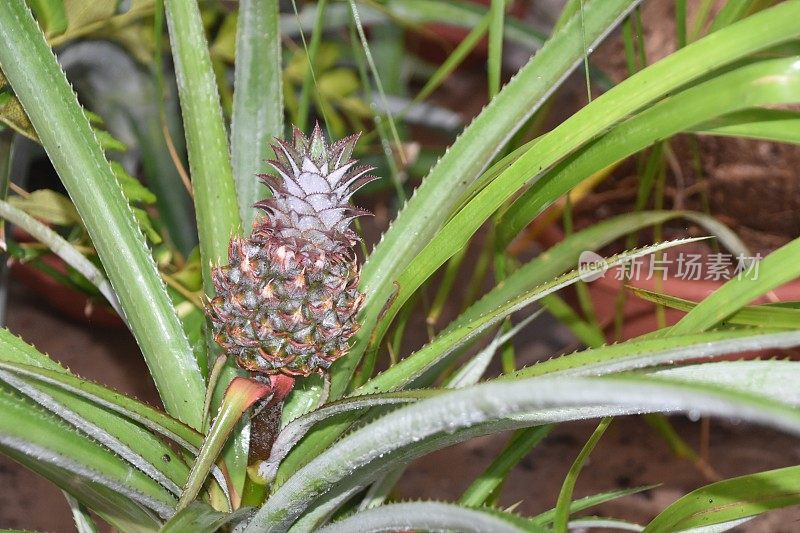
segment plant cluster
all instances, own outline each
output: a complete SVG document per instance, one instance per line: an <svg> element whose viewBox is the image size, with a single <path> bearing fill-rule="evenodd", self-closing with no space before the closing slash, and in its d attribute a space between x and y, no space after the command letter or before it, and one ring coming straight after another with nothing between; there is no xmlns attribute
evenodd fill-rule
<svg viewBox="0 0 800 533"><path fill-rule="evenodd" d="M699 303L639 290L638 296L687 312L677 324L607 346L588 304L579 255L625 239L630 250L604 258L608 268L701 239L685 238L636 247L635 232L677 219L691 220L734 251L745 245L709 213L644 209L672 137L680 134L741 137L798 144L800 88L800 1L730 0L718 12L705 0L687 28L687 1L675 0L678 50L651 65L642 54L640 0L568 0L548 37L515 18L504 0L492 0L488 6L426 0L319 2L281 15L277 1L201 2L186 0L97 0L87 4L58 0L2 0L0 9L0 215L32 237L25 242L6 235L7 250L20 261L55 253L68 267L62 280L111 305L136 339L162 400L163 411L82 378L5 329L0 332L0 451L64 489L79 531L93 531L96 516L121 531L565 531L570 527L614 527L650 531L732 528L768 511L800 503L794 484L800 465L710 483L675 501L645 526L606 517L581 517L580 511L648 488L619 489L575 500L572 489L584 463L615 416L672 413L733 418L800 434L800 362L773 359L714 361L715 356L800 346L798 303L754 304L756 299L800 276L800 240L792 240L760 261L758 279L734 278ZM530 517L499 506L504 478L559 422L602 419L570 469L552 510ZM397 502L392 490L412 460L474 437L513 431L508 445L457 502ZM488 104L441 154L410 141L412 125L443 126L453 111L426 99L486 36ZM121 77L136 86L144 104L97 93L81 100L128 125L84 110L59 61L80 39L113 42L116 52L140 65ZM639 156L642 176L636 210L571 232L570 206L618 163ZM529 309L536 302L567 322L587 348L529 366L518 366L511 339L539 315ZM9 163L15 134L41 144L67 193L9 189ZM541 131L556 89L582 64L587 78L609 88L548 132ZM466 35L439 66L405 57L404 34L427 33L433 21L466 27ZM557 210L565 219L566 237L545 253L523 262L510 252L514 239ZM630 76L615 86L588 67L588 54L621 23ZM357 190L363 199L391 196L392 222L372 249L363 239L351 197ZM502 85L503 40L537 48L535 55ZM430 341L405 354L406 327L414 312L426 312ZM459 276L471 277L462 312L439 327ZM146 187L124 157L133 145L140 156ZM576 286L581 314L562 301L559 290ZM408 65L425 85L410 99ZM475 269L464 259L473 245L481 248ZM493 287L477 294L492 265ZM181 123L168 95L176 89ZM167 34L174 70L164 56ZM490 370L499 353L503 370ZM285 116L297 127L287 135Z"/></svg>

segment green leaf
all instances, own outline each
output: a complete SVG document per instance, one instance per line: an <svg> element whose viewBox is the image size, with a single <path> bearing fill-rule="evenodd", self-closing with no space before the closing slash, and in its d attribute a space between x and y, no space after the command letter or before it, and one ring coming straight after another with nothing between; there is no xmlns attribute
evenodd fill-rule
<svg viewBox="0 0 800 533"><path fill-rule="evenodd" d="M723 480L697 489L682 497L664 510L646 526L644 532L658 532L686 530L693 528L703 528L743 518L752 517L773 510L800 504L800 490L797 486L797 480L800 473L800 465Z"/></svg>
<svg viewBox="0 0 800 533"><path fill-rule="evenodd" d="M796 408L785 403L734 389L639 376L626 377L576 378L538 378L486 383L454 391L398 409L348 435L314 458L279 487L255 516L246 531L277 531L286 528L322 495L330 496L369 482L400 458L409 460L475 436L513 428L541 424L548 418L553 421L572 416L591 417L613 415L625 412L673 411L690 411L699 415L710 414L769 424L800 434L800 414ZM794 364L793 381L797 381L799 364Z"/></svg>
<svg viewBox="0 0 800 533"><path fill-rule="evenodd" d="M227 262L228 245L232 235L241 231L241 223L226 134L215 76L212 67L198 4L179 0L165 0L165 7L175 66L188 152L197 217L205 293L209 297L215 293L210 275L211 266Z"/></svg>
<svg viewBox="0 0 800 533"><path fill-rule="evenodd" d="M425 32L423 23L443 23L454 26L470 29L478 25L487 12L486 7L477 3L453 0L445 3L435 0L389 0L384 4L389 14L401 25L406 26L411 30ZM536 50L540 48L546 39L546 35L529 25L510 17L504 17L504 31L506 39L530 50ZM366 9L362 9L362 14L364 18L372 16Z"/></svg>
<svg viewBox="0 0 800 533"><path fill-rule="evenodd" d="M584 230L574 233L519 268L448 325L445 331L468 322L483 313L502 304L522 292L536 287L572 268L579 262L580 254L588 250L598 251L608 244L621 237L645 227L662 223L675 218L686 218L699 224L715 234L724 236L726 243L733 245L739 243L738 239L732 240L727 233L722 233L718 222L708 216L684 211L643 211L638 213L624 214L595 224Z"/></svg>
<svg viewBox="0 0 800 533"><path fill-rule="evenodd" d="M646 337L612 345L582 351L539 362L533 365L500 377L499 379L552 375L600 375L712 356L756 350L779 349L797 346L800 341L800 331L786 331L772 332L768 329L742 329L717 331L661 338L657 337Z"/></svg>
<svg viewBox="0 0 800 533"><path fill-rule="evenodd" d="M135 207L130 207L141 229L149 240L154 244L160 244L162 240L161 236L154 227L148 213L143 209Z"/></svg>
<svg viewBox="0 0 800 533"><path fill-rule="evenodd" d="M474 480L459 500L460 504L470 507L484 505L489 497L501 486L514 467L536 446L551 432L552 426L546 425L537 427L523 429L516 432L509 441L504 449L484 472Z"/></svg>
<svg viewBox="0 0 800 533"><path fill-rule="evenodd" d="M0 122L11 128L20 134L34 141L38 141L38 137L28 117L25 113L19 100L9 92L0 92Z"/></svg>
<svg viewBox="0 0 800 533"><path fill-rule="evenodd" d="M70 199L58 192L47 189L41 189L32 192L25 196L13 196L8 199L9 204L31 216L50 224L67 226L76 224L81 226L82 222L81 217Z"/></svg>
<svg viewBox="0 0 800 533"><path fill-rule="evenodd" d="M601 438L613 420L613 417L605 417L599 424L582 448L580 452L568 471L559 493L553 521L553 530L558 533L567 532L570 512L570 505L572 501L572 496L577 479L585 463Z"/></svg>
<svg viewBox="0 0 800 533"><path fill-rule="evenodd" d="M88 509L79 502L68 493L66 491L62 491L67 501L72 513L76 528L79 533L99 533L96 525Z"/></svg>
<svg viewBox="0 0 800 533"><path fill-rule="evenodd" d="M119 162L111 162L111 167L122 189L123 193L129 202L139 202L150 205L154 204L156 200L155 194L142 184L140 181L129 174Z"/></svg>
<svg viewBox="0 0 800 533"><path fill-rule="evenodd" d="M431 342L369 381L354 391L354 395L391 391L406 387L449 362L458 349L475 340L491 327L497 324L510 314L540 299L580 280L581 273L574 271L546 282L531 281L532 286L515 287L513 292L505 292L506 285L501 285L490 294L497 292L502 296L479 310L454 323ZM330 426L316 432L313 439L306 439L290 454L281 466L277 481L280 485L290 474L324 449L348 428L353 419L343 417L329 422ZM634 258L679 244L675 241L620 254L608 259L609 266L623 263Z"/></svg>
<svg viewBox="0 0 800 533"><path fill-rule="evenodd" d="M385 505L357 513L349 517L320 529L320 533L349 533L355 531L393 531L398 530L457 531L465 533L476 533L489 531L499 533L517 533L546 530L532 527L522 519L514 515L486 509L472 509L454 504L435 502L404 502Z"/></svg>
<svg viewBox="0 0 800 533"><path fill-rule="evenodd" d="M256 174L264 171L265 161L274 157L270 145L273 138L283 136L283 109L280 32L279 23L278 3L273 1L243 0L240 4L236 40L236 60L233 108L231 127L231 156L242 223L245 232L249 232L255 215L254 203L269 196L269 191L256 179Z"/></svg>
<svg viewBox="0 0 800 533"><path fill-rule="evenodd" d="M505 246L532 220L551 203L587 177L662 139L691 128L702 122L735 110L764 104L800 101L800 81L795 58L786 58L745 65L687 89L662 101L615 127L609 132L560 163L551 171L539 179L504 213L499 236L500 244ZM536 151L542 144L538 143L527 152ZM648 73L659 63L641 72Z"/></svg>
<svg viewBox="0 0 800 533"><path fill-rule="evenodd" d="M190 532L197 533L214 533L224 526L231 524L236 524L246 518L251 509L247 508L242 508L232 513L224 513L215 510L207 504L200 502L194 502L186 508L178 512L160 529L159 533L181 533Z"/></svg>
<svg viewBox="0 0 800 533"><path fill-rule="evenodd" d="M177 497L180 493L179 484L183 482L188 474L188 467L180 462L165 444L137 426L105 411L101 408L83 401L74 401L71 395L56 387L41 386L36 387L7 371L0 371L0 381L32 400L93 440L111 450L117 455L148 476Z"/></svg>
<svg viewBox="0 0 800 533"><path fill-rule="evenodd" d="M174 442L191 453L196 454L202 444L203 436L184 424L147 405L127 397L115 391L72 375L54 363L37 352L31 347L18 340L5 330L0 330L0 344L4 351L0 368L26 378L48 384L123 416ZM17 356L9 357L16 348L23 348L27 351L36 352L36 356L24 352L22 357ZM48 365L37 370L37 363ZM19 363L20 358L24 363Z"/></svg>
<svg viewBox="0 0 800 533"><path fill-rule="evenodd" d="M499 92L501 83L503 44L503 37L505 9L505 0L491 0L489 14L491 20L489 25L488 56L487 66L489 86L488 92L491 99Z"/></svg>
<svg viewBox="0 0 800 533"><path fill-rule="evenodd" d="M480 313L463 314L467 319L459 319L431 342L418 351L410 355L371 380L355 391L355 394L397 389L406 386L443 362L447 361L447 356L514 312L548 295L556 292L579 281L587 273L574 270L532 288L526 288L512 293L492 307L483 307ZM679 240L645 247L613 256L606 260L608 266L612 267L655 252L684 244L689 240Z"/></svg>
<svg viewBox="0 0 800 533"><path fill-rule="evenodd" d="M448 56L428 79L425 84L419 91L414 98L415 101L423 100L427 97L444 82L447 77L455 70L472 51L478 43L485 35L492 19L487 13L470 31L452 52Z"/></svg>
<svg viewBox="0 0 800 533"><path fill-rule="evenodd" d="M334 416L358 410L381 406L394 405L400 405L441 394L439 390L420 389L416 390L362 395L331 402L318 409L303 415L289 422L279 433L273 445L269 459L264 464L259 473L264 478L269 482L273 481L280 463L294 446L309 432L314 425Z"/></svg>
<svg viewBox="0 0 800 533"><path fill-rule="evenodd" d="M157 483L116 455L90 438L65 425L54 416L38 408L30 400L24 400L3 386L0 390L0 404L4 413L0 420L0 450L27 467L47 477L105 518L109 516L117 520L142 525L156 530L160 521L158 515L165 517L171 515L175 499Z"/></svg>
<svg viewBox="0 0 800 533"><path fill-rule="evenodd" d="M86 26L91 23L108 19L116 13L117 9L118 0L97 0L89 2L82 0L63 0L66 13L68 20L68 25L70 29L74 29Z"/></svg>
<svg viewBox="0 0 800 533"><path fill-rule="evenodd" d="M570 513L574 513L606 502L652 489L656 487L656 485L637 487L606 492L574 500L570 504ZM551 522L555 516L555 509L551 509L530 519L532 523L545 526Z"/></svg>
<svg viewBox="0 0 800 533"><path fill-rule="evenodd" d="M620 128L619 137L611 137L619 149L631 153L657 140L660 133L654 127L653 113L662 117L662 122L698 119L702 112L710 112L715 107L702 100L712 100L720 104L726 100L720 97L720 90L730 86L739 87L737 99L729 101L728 105L748 105L748 100L762 103L800 100L800 71L797 67L797 60L793 58L768 61L746 66L670 98L664 105L652 107ZM389 310L379 324L376 335L379 339L398 309L433 272L462 247L486 219L532 176L537 174L557 152L564 149L565 143L554 144L561 129L557 129L538 141L522 156L504 171L460 211L451 220L398 278L399 291ZM551 189L534 187L533 201L541 207L528 212L532 216L568 189L567 184L560 181L556 172L556 178L547 182ZM648 133L639 136L640 145L635 144L627 127L631 123ZM603 157L613 158L616 154L608 146L599 141L591 145L590 149L601 147ZM683 114L666 112L665 108L680 104L684 105ZM592 173L576 172L572 176L574 184ZM591 108L599 99L571 118L574 119ZM621 84L604 96L626 88ZM609 165L600 163L595 171ZM561 189L556 194L552 189Z"/></svg>
<svg viewBox="0 0 800 533"><path fill-rule="evenodd" d="M703 331L714 326L760 296L800 276L800 239L796 239L771 253L757 264L757 279L750 279L750 276L743 276L731 279L695 307L675 325L669 329L668 335L678 335Z"/></svg>
<svg viewBox="0 0 800 533"><path fill-rule="evenodd" d="M694 126L691 131L701 134L724 136L743 137L796 144L800 143L800 112L787 110L773 109L761 109L757 108L738 111Z"/></svg>
<svg viewBox="0 0 800 533"><path fill-rule="evenodd" d="M725 27L742 18L750 11L759 0L739 0L732 2L728 2L720 9L719 13L715 16L709 31L713 32Z"/></svg>
<svg viewBox="0 0 800 533"><path fill-rule="evenodd" d="M116 138L110 132L100 129L94 129L95 135L100 145L104 151L126 152L128 148L123 142Z"/></svg>
<svg viewBox="0 0 800 533"><path fill-rule="evenodd" d="M28 3L36 16L37 20L46 34L49 36L62 34L67 28L68 23L64 0L28 0Z"/></svg>
<svg viewBox="0 0 800 533"><path fill-rule="evenodd" d="M461 197L515 132L531 116L569 71L578 65L584 54L583 41L590 47L597 43L636 2L629 0L600 1L587 4L584 18L585 42L580 38L581 27L575 17L541 49L470 125L431 171L370 256L363 268L361 289L367 296L360 319L362 326L350 354L334 367L331 395L334 399L342 395L357 364L369 341L373 327L383 306L394 290L394 281L439 229Z"/></svg>
<svg viewBox="0 0 800 533"><path fill-rule="evenodd" d="M5 74L20 99L48 154L80 214L128 319L167 410L192 426L199 427L204 393L202 376L133 214L77 100L30 12L21 0L9 0L0 3L0 60Z"/></svg>
<svg viewBox="0 0 800 533"><path fill-rule="evenodd" d="M800 323L800 309L795 309L770 305L745 306L725 319L723 325L730 324L761 327L793 329ZM641 299L671 308L689 312L699 303L664 294L660 294L636 287L629 287L632 293Z"/></svg>
<svg viewBox="0 0 800 533"><path fill-rule="evenodd" d="M244 413L257 401L264 398L271 393L271 387L251 379L237 377L231 381L225 393L216 418L205 439L191 471L177 506L178 511L184 509L197 497L228 438L239 423Z"/></svg>

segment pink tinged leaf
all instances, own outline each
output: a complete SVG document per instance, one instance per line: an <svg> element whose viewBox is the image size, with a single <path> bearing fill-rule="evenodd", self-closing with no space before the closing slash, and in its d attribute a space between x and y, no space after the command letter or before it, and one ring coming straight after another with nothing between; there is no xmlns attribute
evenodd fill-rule
<svg viewBox="0 0 800 533"><path fill-rule="evenodd" d="M304 156L302 163L302 171L305 172L319 174L321 173L321 169L307 156Z"/></svg>
<svg viewBox="0 0 800 533"><path fill-rule="evenodd" d="M309 196L305 199L313 208L317 213L338 205L338 199L335 195L329 194L314 194Z"/></svg>
<svg viewBox="0 0 800 533"><path fill-rule="evenodd" d="M313 215L317 210L314 206L305 199L294 196L288 196L284 199L285 201L285 205L291 210L300 214Z"/></svg>
<svg viewBox="0 0 800 533"><path fill-rule="evenodd" d="M319 173L311 172L305 172L298 177L298 182L305 192L306 194L325 193L331 192L331 187L327 180Z"/></svg>
<svg viewBox="0 0 800 533"><path fill-rule="evenodd" d="M356 163L355 161L352 161L338 168L326 176L327 180L332 188L339 188L339 182L343 179L345 175Z"/></svg>
<svg viewBox="0 0 800 533"><path fill-rule="evenodd" d="M319 212L318 216L327 229L331 229L345 217L346 208L330 208Z"/></svg>
<svg viewBox="0 0 800 533"><path fill-rule="evenodd" d="M296 175L299 173L299 169L297 165L288 150L287 146L282 142L278 140L277 146L273 146L273 149L278 148L284 155L291 168L292 173Z"/></svg>

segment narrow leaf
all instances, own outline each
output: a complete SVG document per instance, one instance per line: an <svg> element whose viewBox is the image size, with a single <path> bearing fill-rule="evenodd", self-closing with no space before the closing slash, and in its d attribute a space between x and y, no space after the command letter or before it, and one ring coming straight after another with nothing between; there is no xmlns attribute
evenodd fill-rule
<svg viewBox="0 0 800 533"><path fill-rule="evenodd" d="M241 218L245 232L249 231L255 215L254 203L268 196L268 189L257 180L256 174L264 170L265 161L273 157L270 143L274 137L283 137L283 111L281 55L278 2L274 0L244 0L240 3L236 41L236 55L233 109L231 125L231 156Z"/></svg>
<svg viewBox="0 0 800 533"><path fill-rule="evenodd" d="M74 93L23 0L9 0L0 3L0 63L5 74L21 101L48 155L82 217L145 358L165 406L169 412L193 426L199 427L204 387L200 371L133 214L81 108Z"/></svg>

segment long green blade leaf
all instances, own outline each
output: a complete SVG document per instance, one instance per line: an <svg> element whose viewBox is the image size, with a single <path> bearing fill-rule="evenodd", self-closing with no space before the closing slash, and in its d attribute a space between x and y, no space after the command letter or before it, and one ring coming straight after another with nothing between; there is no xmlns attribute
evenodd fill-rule
<svg viewBox="0 0 800 533"><path fill-rule="evenodd" d="M310 462L276 490L248 527L247 531L282 531L321 496L334 488L339 492L373 479L390 463L400 457L406 460L453 443L450 438L463 429L462 437L473 436L490 431L489 425L496 421L521 420L530 412L545 407L563 414L563 407L587 407L594 417L598 406L614 406L620 409L681 411L728 416L769 424L800 434L800 413L789 405L733 389L639 377L603 378L522 379L506 383L487 383L455 391L399 409L349 435Z"/></svg>
<svg viewBox="0 0 800 533"><path fill-rule="evenodd" d="M204 390L201 373L131 210L78 101L30 12L22 0L0 2L0 65L23 105L48 155L81 215L142 351L166 408L171 413L194 427L199 427Z"/></svg>
<svg viewBox="0 0 800 533"><path fill-rule="evenodd" d="M775 470L767 471L717 482L693 491L679 499L664 510L645 527L645 532L656 532L679 531L695 528L707 527L761 514L768 511L800 504L800 490L797 485L797 480L800 475L800 467L796 466Z"/></svg>
<svg viewBox="0 0 800 533"><path fill-rule="evenodd" d="M227 252L231 236L242 229L225 127L216 84L198 4L183 0L165 0L165 9L173 53L190 165L200 241L204 286L207 295L215 294L210 276L210 265L227 262Z"/></svg>
<svg viewBox="0 0 800 533"><path fill-rule="evenodd" d="M580 144L635 110L649 98L660 98L667 90L702 74L693 62L689 69L685 61L679 69L674 63L681 58L683 52L702 45L720 35L733 36L742 41L734 30L768 14L774 14L775 8L712 35L672 55L625 81L587 106L530 147L528 151L502 172L451 219L444 228L425 247L396 280L398 289L388 310L384 312L376 330L371 334L378 341L399 309L426 279L450 257L459 251L486 220L520 188L541 176L542 171L566 155ZM768 70L773 77L763 76L750 82L755 86L760 82L773 89L764 92L777 102L797 100L800 96L800 66L795 59L779 59L741 68L739 74L745 77ZM785 39L798 31L796 25L784 25ZM652 83L640 83L639 75L644 75ZM774 33L766 32L762 37L765 41ZM781 6L793 5L800 12L800 3ZM595 117L592 122L586 124L587 117ZM656 74L662 77L652 79Z"/></svg>
<svg viewBox="0 0 800 533"><path fill-rule="evenodd" d="M394 290L393 282L413 258L436 232L459 200L461 195L489 164L515 132L558 86L568 73L580 63L585 52L580 34L580 21L574 18L547 43L472 123L432 170L370 256L362 272L362 288L367 298L361 318L362 327L350 355L334 367L331 395L335 399L343 394L352 373L369 340L371 331L382 306ZM584 19L586 44L592 46L611 30L619 19L636 4L635 0L592 1L587 5Z"/></svg>
<svg viewBox="0 0 800 533"><path fill-rule="evenodd" d="M669 335L677 335L702 331L713 326L737 311L758 297L800 276L800 239L795 239L772 253L758 263L758 279L752 279L748 276L733 278L695 307L674 326L669 331Z"/></svg>
<svg viewBox="0 0 800 533"><path fill-rule="evenodd" d="M319 533L350 533L356 531L396 531L400 530L453 531L468 533L494 532L499 533L520 533L538 530L527 524L522 528L514 522L524 522L520 517L506 518L497 513L479 509L471 509L453 504L434 502L407 502L385 505L358 513L321 529Z"/></svg>
<svg viewBox="0 0 800 533"><path fill-rule="evenodd" d="M231 125L231 156L243 229L248 232L255 216L254 203L268 196L269 192L256 178L256 174L263 170L265 160L271 159L273 155L269 144L273 138L283 136L283 108L280 33L277 0L244 0L240 3L237 31L233 110Z"/></svg>

